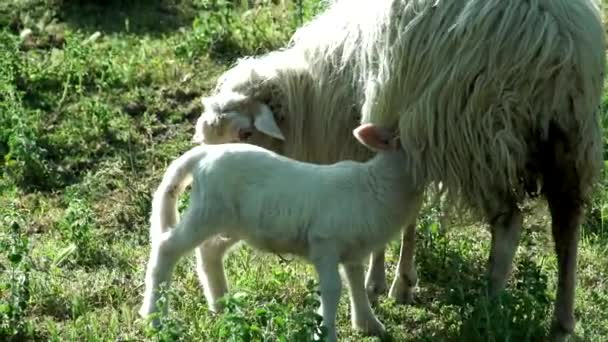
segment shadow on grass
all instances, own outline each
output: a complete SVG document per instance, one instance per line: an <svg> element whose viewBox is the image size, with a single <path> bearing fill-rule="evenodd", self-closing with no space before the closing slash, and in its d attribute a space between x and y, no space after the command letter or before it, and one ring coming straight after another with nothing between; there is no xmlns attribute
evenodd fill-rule
<svg viewBox="0 0 608 342"><path fill-rule="evenodd" d="M196 12L189 1L164 0L133 0L129 1L113 0L59 0L58 9L58 14L64 22L73 27L89 33L100 31L107 34L116 33L130 33L138 35L147 35L158 36L175 31L184 26L190 26L195 16Z"/></svg>
<svg viewBox="0 0 608 342"><path fill-rule="evenodd" d="M453 246L439 244L437 246L420 248L417 252L420 290L412 307L397 309L397 304L391 304L391 310L376 309L388 326L392 325L398 329L405 329L412 336L411 341L536 341L545 339L551 315L552 303L548 295L548 279L539 266L528 256L520 254L516 260L515 270L505 291L497 298L489 298L486 293L486 270L485 259L471 259ZM400 311L398 315L394 315L396 310Z"/></svg>

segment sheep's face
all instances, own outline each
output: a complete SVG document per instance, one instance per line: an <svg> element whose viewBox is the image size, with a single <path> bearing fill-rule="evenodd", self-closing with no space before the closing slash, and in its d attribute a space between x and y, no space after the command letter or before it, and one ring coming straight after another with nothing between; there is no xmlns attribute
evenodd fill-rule
<svg viewBox="0 0 608 342"><path fill-rule="evenodd" d="M251 133L247 127L250 126L249 121L246 117L236 112L222 113L218 115L214 115L215 113L204 112L197 121L193 141L197 143L214 144L218 144L243 141L246 140Z"/></svg>
<svg viewBox="0 0 608 342"><path fill-rule="evenodd" d="M203 98L204 111L197 121L193 141L197 143L214 144L218 144L234 142L245 142L256 131L284 141L283 135L275 121L273 113L268 106L243 95L232 92L228 93L222 93L209 97Z"/></svg>

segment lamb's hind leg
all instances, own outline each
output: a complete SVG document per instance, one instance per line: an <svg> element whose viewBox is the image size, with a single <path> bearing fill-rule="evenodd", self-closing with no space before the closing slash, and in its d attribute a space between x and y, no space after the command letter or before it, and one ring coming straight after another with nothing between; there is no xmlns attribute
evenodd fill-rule
<svg viewBox="0 0 608 342"><path fill-rule="evenodd" d="M225 252L239 240L235 239L216 236L203 242L200 246L196 248L197 272L208 304L211 311L215 312L219 312L222 308L218 301L227 291L228 287L224 268L223 259Z"/></svg>
<svg viewBox="0 0 608 342"><path fill-rule="evenodd" d="M362 263L353 263L351 264L343 264L343 270L348 284L351 309L351 322L353 328L361 331L366 335L382 335L385 331L385 327L377 318L373 312L364 286L364 269Z"/></svg>
<svg viewBox="0 0 608 342"><path fill-rule="evenodd" d="M145 318L158 311L157 304L160 297L160 286L168 287L174 267L182 255L193 249L199 244L207 238L215 234L214 229L203 222L203 218L195 211L188 210L184 215L180 223L173 229L162 234L157 241L152 241L152 245L145 278L145 289L143 302L138 314ZM151 322L157 326L159 323L158 317ZM167 310L166 304L163 309L164 314Z"/></svg>

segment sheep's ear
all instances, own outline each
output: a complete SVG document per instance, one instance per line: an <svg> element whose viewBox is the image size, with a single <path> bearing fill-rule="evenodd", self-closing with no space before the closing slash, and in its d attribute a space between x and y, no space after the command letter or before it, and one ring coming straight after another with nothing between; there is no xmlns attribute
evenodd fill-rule
<svg viewBox="0 0 608 342"><path fill-rule="evenodd" d="M191 142L198 144L202 144L204 142L204 138L203 129L204 119L202 115L197 119L195 126L195 132L191 140Z"/></svg>
<svg viewBox="0 0 608 342"><path fill-rule="evenodd" d="M384 150L393 149L397 146L391 142L391 137L390 133L386 130L380 128L373 124L367 123L361 125L353 130L353 134L358 141L369 148L376 150Z"/></svg>
<svg viewBox="0 0 608 342"><path fill-rule="evenodd" d="M212 106L212 99L209 97L202 97L201 99L201 103L203 106L205 111L210 110Z"/></svg>
<svg viewBox="0 0 608 342"><path fill-rule="evenodd" d="M260 107L260 111L255 115L254 122L254 127L259 131L265 134L270 136L281 140L285 140L284 136L281 131L276 122L273 113L267 105L261 103Z"/></svg>

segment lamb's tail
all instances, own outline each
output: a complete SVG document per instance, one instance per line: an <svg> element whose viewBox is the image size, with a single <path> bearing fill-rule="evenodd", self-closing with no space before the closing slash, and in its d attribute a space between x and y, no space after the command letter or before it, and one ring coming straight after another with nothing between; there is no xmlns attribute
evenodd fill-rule
<svg viewBox="0 0 608 342"><path fill-rule="evenodd" d="M158 241L161 235L177 224L179 220L179 215L177 205L177 201L180 195L192 181L192 173L194 168L203 157L207 154L205 150L202 146L197 146L186 152L171 163L167 169L160 184L154 194L152 202L152 211L150 219L151 226L150 231L150 238L152 242Z"/></svg>

